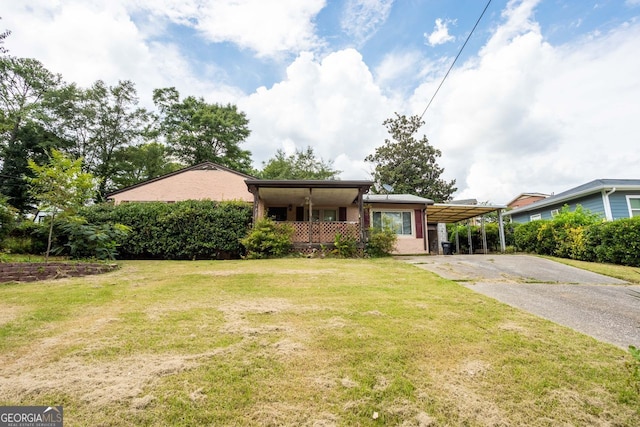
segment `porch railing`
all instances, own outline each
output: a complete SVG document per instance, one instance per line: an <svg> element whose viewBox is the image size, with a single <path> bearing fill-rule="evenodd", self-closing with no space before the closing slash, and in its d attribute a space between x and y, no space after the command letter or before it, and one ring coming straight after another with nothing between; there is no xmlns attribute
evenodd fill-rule
<svg viewBox="0 0 640 427"><path fill-rule="evenodd" d="M359 242L359 224L356 222L332 221L316 221L312 222L306 221L289 221L285 223L293 226L295 231L293 237L293 243L330 243L334 242L336 233L353 238Z"/></svg>

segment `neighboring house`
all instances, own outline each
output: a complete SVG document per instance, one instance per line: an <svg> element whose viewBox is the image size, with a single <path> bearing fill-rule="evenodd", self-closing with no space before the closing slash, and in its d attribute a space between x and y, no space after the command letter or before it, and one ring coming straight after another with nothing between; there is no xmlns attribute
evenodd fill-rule
<svg viewBox="0 0 640 427"><path fill-rule="evenodd" d="M113 200L116 205L125 202L148 202L155 201L174 202L188 200L199 200L208 199L216 201L222 201L237 200L249 202L253 202L253 196L247 189L245 180L253 177L211 162L206 162L173 172L120 190L107 195L107 200Z"/></svg>
<svg viewBox="0 0 640 427"><path fill-rule="evenodd" d="M579 205L593 213L600 215L603 219L610 220L640 216L640 179L598 179L519 208L504 213L503 215L511 217L513 222L524 223L535 220L546 219L551 219L567 204L572 211Z"/></svg>
<svg viewBox="0 0 640 427"><path fill-rule="evenodd" d="M522 193L516 197L511 201L507 204L507 208L512 209L523 207L543 199L544 199L550 196L548 194L538 193Z"/></svg>

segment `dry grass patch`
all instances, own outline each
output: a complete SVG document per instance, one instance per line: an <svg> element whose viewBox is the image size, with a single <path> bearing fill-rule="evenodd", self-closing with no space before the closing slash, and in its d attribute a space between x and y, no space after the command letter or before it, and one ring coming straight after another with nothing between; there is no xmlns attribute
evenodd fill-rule
<svg viewBox="0 0 640 427"><path fill-rule="evenodd" d="M285 260L204 262L125 262L121 270L98 277L0 287L1 307L18 307L0 321L0 404L63 404L68 425L305 425L309 426L372 425L436 426L441 425L639 425L639 400L628 381L627 355L621 350L504 305L420 269L394 260L349 260L293 259Z"/></svg>

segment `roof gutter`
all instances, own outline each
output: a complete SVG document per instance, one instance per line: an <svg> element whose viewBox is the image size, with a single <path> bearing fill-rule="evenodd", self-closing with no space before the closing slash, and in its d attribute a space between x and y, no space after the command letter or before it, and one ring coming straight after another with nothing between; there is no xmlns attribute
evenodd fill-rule
<svg viewBox="0 0 640 427"><path fill-rule="evenodd" d="M609 197L612 194L616 192L617 188L613 187L610 191L607 192L604 188L602 192L603 196L603 202L605 215L605 219L612 222L613 218Z"/></svg>

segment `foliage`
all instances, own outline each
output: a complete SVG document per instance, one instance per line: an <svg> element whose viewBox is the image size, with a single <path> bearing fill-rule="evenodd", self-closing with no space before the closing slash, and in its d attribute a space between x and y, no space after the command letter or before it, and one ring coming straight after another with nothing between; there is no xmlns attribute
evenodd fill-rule
<svg viewBox="0 0 640 427"><path fill-rule="evenodd" d="M66 143L52 131L52 123L55 119L55 113L51 107L59 92L64 86L61 76L50 72L38 61L33 59L17 58L9 56L0 56L0 173L3 177L0 181L0 192L9 198L9 203L23 213L31 209L33 201L30 196L25 178L33 175L27 165L29 159L41 164L46 162L50 148L62 148Z"/></svg>
<svg viewBox="0 0 640 427"><path fill-rule="evenodd" d="M243 250L239 240L245 236L251 220L251 206L242 202L215 202L207 200L199 201L191 200L171 204L158 202L148 203L127 203L115 206L105 203L85 208L81 213L91 224L120 223L129 227L130 231L126 240L119 249L120 256L124 258L137 259L153 258L168 259L215 259L238 258Z"/></svg>
<svg viewBox="0 0 640 427"><path fill-rule="evenodd" d="M171 161L166 146L157 142L150 142L144 144L133 146L127 146L117 151L114 156L116 164L114 171L110 178L115 188L123 188L161 176L175 171L183 167L181 164Z"/></svg>
<svg viewBox="0 0 640 427"><path fill-rule="evenodd" d="M150 119L149 113L143 108L138 108L138 98L134 84L130 81L120 81L114 86L108 86L99 79L89 88L84 90L71 86L66 89L61 97L60 102L64 107L58 116L57 134L62 135L72 144L68 151L71 156L84 158L84 167L99 179L99 195L103 196L108 192L115 189L113 178L119 170L121 157L128 153L119 153L138 142L145 136L145 127Z"/></svg>
<svg viewBox="0 0 640 427"><path fill-rule="evenodd" d="M357 254L357 243L356 239L350 236L342 234L338 232L334 238L334 249L332 253L342 258L354 258Z"/></svg>
<svg viewBox="0 0 640 427"><path fill-rule="evenodd" d="M333 161L325 161L321 158L316 158L313 148L309 146L306 150L296 150L295 154L287 156L283 150L278 149L274 157L263 163L263 170L257 174L259 178L266 179L313 179L317 180L336 179L341 172L333 169Z"/></svg>
<svg viewBox="0 0 640 427"><path fill-rule="evenodd" d="M585 232L585 246L589 249L585 253L583 260L634 266L640 266L640 217L634 217L612 221L599 223L588 228Z"/></svg>
<svg viewBox="0 0 640 427"><path fill-rule="evenodd" d="M160 113L158 132L165 137L171 153L181 161L189 165L193 165L207 161L211 161L238 171L248 173L252 171L251 164L250 151L240 149L240 145L249 135L248 120L243 112L238 111L236 106L231 104L223 105L206 103L203 98L187 97L181 100L178 91L174 88L154 89L153 100Z"/></svg>
<svg viewBox="0 0 640 427"><path fill-rule="evenodd" d="M441 156L441 151L429 144L427 137L423 136L419 141L413 136L424 123L420 117L416 116L407 117L396 113L396 118L383 121L392 139L385 139L384 145L376 148L375 153L367 156L364 161L376 164L373 174L374 183L373 188L373 193L382 193L384 184L392 185L396 194L412 194L431 199L437 202L446 202L457 189L454 180L447 182L439 177L445 170L437 165L437 158Z"/></svg>
<svg viewBox="0 0 640 427"><path fill-rule="evenodd" d="M71 159L54 149L51 154L51 159L47 165L39 166L33 160L29 159L29 167L35 176L28 179L34 199L38 200L40 209L51 212L49 234L46 255L47 260L51 249L53 227L56 214L61 213L65 215L72 214L89 201L95 193L95 180L93 174L82 172L82 159Z"/></svg>
<svg viewBox="0 0 640 427"><path fill-rule="evenodd" d="M72 258L94 258L102 260L114 260L118 254L117 249L123 242L131 229L123 224L115 224L105 223L98 225L89 224L84 218L78 216L64 217L64 219L59 227L61 231L59 234L64 236L66 243L62 246L53 249L57 255L68 255Z"/></svg>
<svg viewBox="0 0 640 427"><path fill-rule="evenodd" d="M13 228L4 242L4 249L10 253L29 254L40 254L46 251L47 245L48 227L28 220L22 220Z"/></svg>
<svg viewBox="0 0 640 427"><path fill-rule="evenodd" d="M277 223L268 218L264 218L257 221L247 237L241 240L242 245L247 249L247 258L252 259L284 257L290 253L292 246L292 238L294 231L293 227L284 223Z"/></svg>
<svg viewBox="0 0 640 427"><path fill-rule="evenodd" d="M365 249L365 253L370 257L382 257L389 256L395 250L397 239L397 235L393 229L393 228L387 225L383 225L383 227L373 227L369 229L368 237Z"/></svg>
<svg viewBox="0 0 640 427"><path fill-rule="evenodd" d="M15 227L16 221L16 217L17 213L16 209L9 205L6 198L0 195L0 249L2 249L2 244L4 239L11 231Z"/></svg>
<svg viewBox="0 0 640 427"><path fill-rule="evenodd" d="M630 385L635 391L640 396L640 349L639 349L632 345L628 347L632 360L626 364L630 374L629 379Z"/></svg>
<svg viewBox="0 0 640 427"><path fill-rule="evenodd" d="M472 246L474 250L479 249L483 249L482 225L473 225L469 226L465 224L447 224L448 240L455 244L456 240L456 229L458 234L459 248L460 253L469 253L468 233L468 229L471 229ZM485 222L484 225L488 251L493 252L497 252L501 251L500 242L499 224L495 222ZM514 244L513 228L508 224L504 224L505 241L505 245L509 246Z"/></svg>
<svg viewBox="0 0 640 427"><path fill-rule="evenodd" d="M514 233L516 248L521 251L585 261L640 266L640 218L636 217L603 222L598 216L591 213L579 206L572 213L566 205L557 216L550 220L538 220L516 225Z"/></svg>

